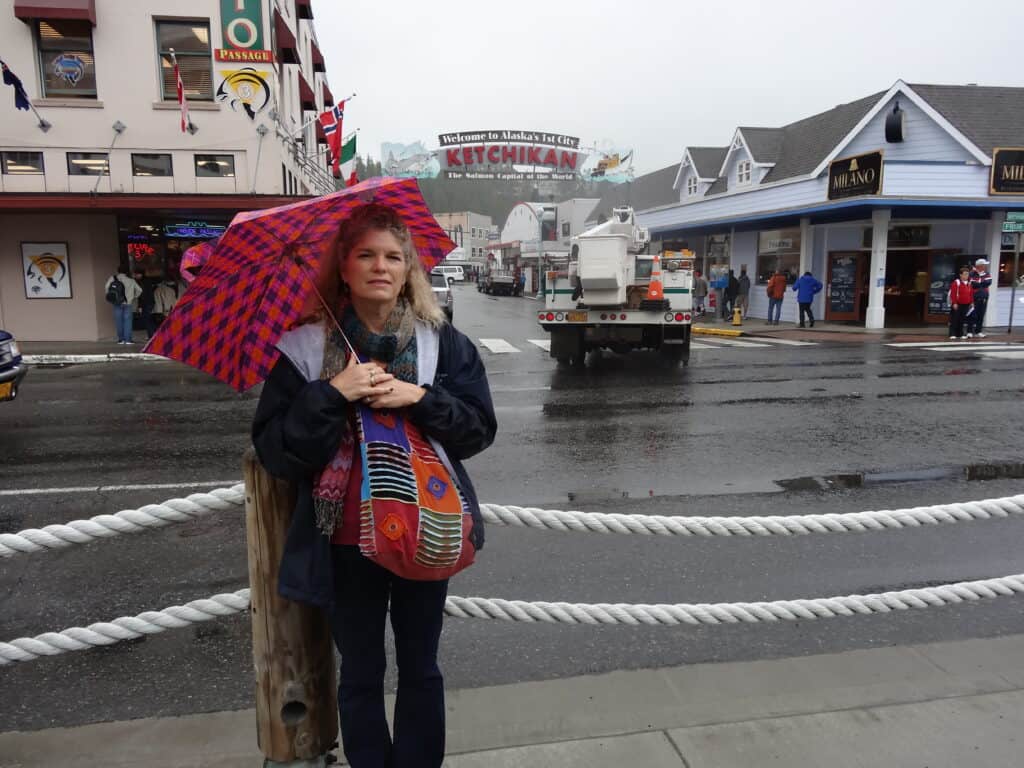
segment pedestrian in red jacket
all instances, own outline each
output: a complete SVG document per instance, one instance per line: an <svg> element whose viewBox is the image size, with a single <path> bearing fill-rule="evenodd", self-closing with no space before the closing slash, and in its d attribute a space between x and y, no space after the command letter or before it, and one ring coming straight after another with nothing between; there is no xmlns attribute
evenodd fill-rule
<svg viewBox="0 0 1024 768"><path fill-rule="evenodd" d="M970 269L965 266L960 269L958 278L954 279L950 287L949 298L950 308L950 340L962 340L964 336L964 326L968 313L973 311L973 289L969 281Z"/></svg>

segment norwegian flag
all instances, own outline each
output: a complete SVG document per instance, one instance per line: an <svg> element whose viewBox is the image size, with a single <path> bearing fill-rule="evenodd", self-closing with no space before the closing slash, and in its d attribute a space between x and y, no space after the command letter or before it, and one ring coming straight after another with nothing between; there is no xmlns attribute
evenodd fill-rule
<svg viewBox="0 0 1024 768"><path fill-rule="evenodd" d="M342 138L342 129L344 113L344 100L330 109L320 114L318 118L328 142L331 155L332 168L336 176L339 172Z"/></svg>
<svg viewBox="0 0 1024 768"><path fill-rule="evenodd" d="M176 84L177 97L181 110L180 128L183 133L187 132L191 124L186 96L185 97L184 87L176 57L172 50L171 55L173 65Z"/></svg>

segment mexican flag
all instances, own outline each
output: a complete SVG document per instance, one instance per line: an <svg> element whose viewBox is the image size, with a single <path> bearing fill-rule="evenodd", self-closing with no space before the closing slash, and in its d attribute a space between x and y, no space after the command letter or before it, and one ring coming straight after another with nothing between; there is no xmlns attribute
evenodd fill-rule
<svg viewBox="0 0 1024 768"><path fill-rule="evenodd" d="M354 134L342 145L340 153L340 178L343 179L346 186L351 186L357 183L355 157L356 159L356 134Z"/></svg>

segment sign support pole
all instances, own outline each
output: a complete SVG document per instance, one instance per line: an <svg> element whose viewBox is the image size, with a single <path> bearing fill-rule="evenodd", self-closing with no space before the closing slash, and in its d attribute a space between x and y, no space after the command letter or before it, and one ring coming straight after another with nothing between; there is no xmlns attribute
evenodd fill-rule
<svg viewBox="0 0 1024 768"><path fill-rule="evenodd" d="M1019 265L1022 248L1024 244L1024 233L1017 232L1017 243L1014 258L1014 265L1011 286L1011 297L1009 313L1007 333L1012 333L1014 309L1016 301L1016 294L1019 271Z"/></svg>

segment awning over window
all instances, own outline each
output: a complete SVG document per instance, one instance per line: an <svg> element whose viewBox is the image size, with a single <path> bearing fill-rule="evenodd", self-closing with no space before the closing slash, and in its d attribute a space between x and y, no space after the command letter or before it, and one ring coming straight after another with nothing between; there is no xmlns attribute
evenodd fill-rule
<svg viewBox="0 0 1024 768"><path fill-rule="evenodd" d="M298 75L299 91L301 106L303 110L317 110L315 94L312 88L300 71Z"/></svg>
<svg viewBox="0 0 1024 768"><path fill-rule="evenodd" d="M28 0L26 1L16 1L14 9L16 17L24 22L36 19L58 19L87 20L95 27L96 19L95 0Z"/></svg>
<svg viewBox="0 0 1024 768"><path fill-rule="evenodd" d="M329 107L334 105L335 101L333 95L326 82L322 84L324 103L325 107Z"/></svg>
<svg viewBox="0 0 1024 768"><path fill-rule="evenodd" d="M274 23L276 54L278 61L289 64L295 64L299 63L297 52L297 44L294 34L280 13L275 8L274 15Z"/></svg>
<svg viewBox="0 0 1024 768"><path fill-rule="evenodd" d="M324 73L326 72L325 61L323 56L317 44L311 40L311 49L312 63L314 72Z"/></svg>
<svg viewBox="0 0 1024 768"><path fill-rule="evenodd" d="M313 20L313 14L311 0L296 0L296 14L298 18Z"/></svg>

